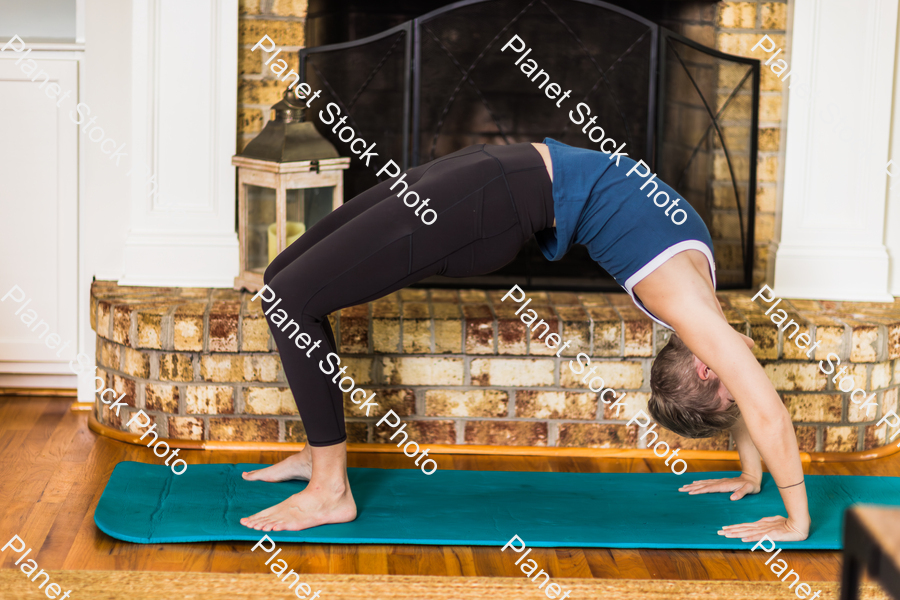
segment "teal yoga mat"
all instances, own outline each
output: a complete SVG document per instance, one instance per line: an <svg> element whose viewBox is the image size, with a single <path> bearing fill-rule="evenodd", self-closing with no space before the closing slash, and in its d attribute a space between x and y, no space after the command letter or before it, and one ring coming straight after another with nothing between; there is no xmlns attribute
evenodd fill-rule
<svg viewBox="0 0 900 600"><path fill-rule="evenodd" d="M687 495L676 490L692 480L736 476L730 472L675 474L636 474L466 471L440 470L428 477L418 469L401 470L349 468L349 478L358 509L358 518L352 523L323 526L300 532L269 532L270 538L280 542L375 544L479 545L502 546L516 534L531 547L569 547L747 549L749 544L716 535L717 528L785 513L772 477L765 474L761 493L731 502L728 494ZM306 482L265 483L243 481L241 472L266 466L253 464L194 464L178 477L166 466L123 461L116 466L96 509L95 522L102 531L115 538L134 543L168 543L234 540L258 541L263 534L240 525L239 519L268 507L305 488ZM900 505L900 477L805 476L813 522L812 534L804 542L778 543L786 548L840 549L842 512L854 503Z"/></svg>

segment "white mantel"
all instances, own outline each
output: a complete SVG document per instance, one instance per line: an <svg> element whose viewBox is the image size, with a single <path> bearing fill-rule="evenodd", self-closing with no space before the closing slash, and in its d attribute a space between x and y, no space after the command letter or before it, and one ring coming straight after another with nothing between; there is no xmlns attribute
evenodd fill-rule
<svg viewBox="0 0 900 600"><path fill-rule="evenodd" d="M776 245L774 287L780 297L869 301L891 301L890 262L896 263L900 250L900 228L886 228L887 163L891 138L898 21L898 0L794 0L789 56L792 76L788 81L784 160L784 182L779 241ZM811 98L799 87L805 83L819 95Z"/></svg>

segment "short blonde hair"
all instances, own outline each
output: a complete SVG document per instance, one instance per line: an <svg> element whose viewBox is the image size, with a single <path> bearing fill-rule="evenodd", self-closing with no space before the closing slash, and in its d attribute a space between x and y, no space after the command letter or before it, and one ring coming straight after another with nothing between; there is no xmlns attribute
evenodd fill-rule
<svg viewBox="0 0 900 600"><path fill-rule="evenodd" d="M724 411L720 409L721 400L718 395L720 381L716 376L703 381L696 372L693 362L693 354L674 332L665 347L660 351L651 368L651 396L648 402L648 409L652 417L662 426L681 436L689 438L706 438L732 426L740 415L736 403Z"/></svg>

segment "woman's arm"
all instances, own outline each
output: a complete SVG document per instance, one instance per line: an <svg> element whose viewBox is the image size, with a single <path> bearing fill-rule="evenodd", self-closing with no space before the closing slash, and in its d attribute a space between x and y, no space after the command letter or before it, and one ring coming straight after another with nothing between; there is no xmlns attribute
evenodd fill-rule
<svg viewBox="0 0 900 600"><path fill-rule="evenodd" d="M802 482L803 474L796 438L791 420L779 396L741 335L729 326L723 317L709 280L691 262L686 252L675 256L635 286L635 290L649 310L673 326L688 348L716 374L732 395L739 406L751 440L761 455L778 486L785 487ZM810 521L805 486L801 484L780 490L789 518L773 517L754 523L726 527L721 533L730 537L740 537L746 541L760 540L764 534L775 540L802 540L808 536Z"/></svg>
<svg viewBox="0 0 900 600"><path fill-rule="evenodd" d="M805 539L809 533L810 521L805 485L786 487L804 481L796 438L791 420L779 396L760 365L738 333L706 307L689 303L681 305L681 314L671 323L689 349L715 373L730 392L739 406L751 439L770 471L779 489L789 516L786 520L735 526L723 530L728 537L740 537L747 541L755 541L765 535L774 540L790 540Z"/></svg>
<svg viewBox="0 0 900 600"><path fill-rule="evenodd" d="M731 430L739 453L742 471L738 477L721 479L697 480L680 488L679 491L687 492L691 495L709 493L731 493L730 500L738 500L749 494L756 494L761 490L762 468L760 456L758 451L753 443L742 417L740 416Z"/></svg>
<svg viewBox="0 0 900 600"><path fill-rule="evenodd" d="M752 440L742 415L738 419L731 431L734 438L741 461L742 473L753 479L756 483L758 492L762 477L762 469L761 458L758 450Z"/></svg>

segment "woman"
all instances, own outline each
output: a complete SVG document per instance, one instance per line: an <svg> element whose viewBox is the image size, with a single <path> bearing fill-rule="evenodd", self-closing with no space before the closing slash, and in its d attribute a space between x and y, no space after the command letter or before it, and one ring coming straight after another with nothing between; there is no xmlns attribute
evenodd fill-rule
<svg viewBox="0 0 900 600"><path fill-rule="evenodd" d="M743 489L750 494L760 455L751 446L767 449L762 454L778 482L803 477L796 440L785 408L750 351L751 342L733 330L725 320L715 296L715 275L711 238L699 215L666 184L636 170L640 164L626 157L571 147L548 138L542 144L474 145L410 170L402 181L386 181L361 194L320 221L271 262L264 280L281 300L279 307L313 340L323 340L322 346L303 351L268 318L309 442L301 452L270 467L243 474L246 480L277 481L292 479L310 480L306 489L275 506L240 521L246 526L263 531L295 530L356 519L356 511L346 472L346 448L342 392L317 364L337 348L327 315L336 310L377 299L434 274L464 277L490 273L510 262L534 234L548 260L559 260L573 244L584 244L592 255L654 320L677 331L699 364L695 376L705 381L719 377L721 403L697 410L683 397L669 412L686 410L706 416L715 429L735 425L735 414L726 410L732 401L740 406L750 434L736 437L750 478L697 483L684 490L697 493ZM804 539L810 525L803 486L782 493L792 519L771 520L725 528L723 535L778 539ZM426 224L400 199L415 191L438 215L431 225Z"/></svg>

